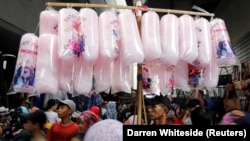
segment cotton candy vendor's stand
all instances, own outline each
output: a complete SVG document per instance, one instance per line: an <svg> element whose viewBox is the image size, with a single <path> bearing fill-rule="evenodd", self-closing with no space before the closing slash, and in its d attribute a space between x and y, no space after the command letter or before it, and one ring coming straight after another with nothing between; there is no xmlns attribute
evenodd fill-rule
<svg viewBox="0 0 250 141"><path fill-rule="evenodd" d="M149 11L149 8L142 8L141 1L137 0L137 7L130 6L108 5L97 4L71 3L47 3L47 5L54 6L62 6L83 7L91 7L108 8L127 9L118 14L118 22L121 26L119 28L121 40L121 44L123 52L122 60L125 66L129 65L136 62L138 63L137 80L137 108L137 112L138 124L142 124L141 121L142 117L141 117L143 105L142 88L142 64L145 58L150 56L143 56L145 55L140 41L141 39L139 35L141 28L141 21L142 11ZM187 66L185 63L193 63L194 60L197 59L198 53L197 41L193 35L195 35L194 22L191 17L186 16L179 20L181 26L180 33L182 34L180 40L182 49L174 48L176 42L179 42L177 38L173 39L174 43L171 46L170 50L174 53L173 56L175 62L166 62L170 59L163 58L159 59L166 65L177 65L181 59L184 62L182 66ZM109 78L111 73L109 71L112 65L108 64L104 61L105 62L100 62L105 60L99 56L97 60L95 65L94 74L97 79L95 79L96 83L97 81L96 86L101 84L101 80L108 80L104 82L108 84L100 89L100 91L104 90L109 88L109 85L112 85ZM177 10L157 9L152 9L153 11L160 12L178 14L194 15L207 16L214 16L213 14L207 13L192 12L186 11ZM187 26L183 23L191 23L192 27L187 28ZM112 54L111 57L106 54L106 58L113 59L114 54ZM184 70L186 75L189 75L186 72L187 67L185 67ZM192 36L188 36L187 37L188 33L192 33ZM153 60L155 56L148 58ZM186 77L185 75L185 85L187 82ZM165 41L164 45L167 47L167 43ZM136 10L134 13L129 10ZM136 13L136 18L133 17L135 13ZM139 32L135 31L139 29ZM101 71L102 69L106 72ZM159 35L164 35L163 33ZM153 54L147 53L151 55Z"/></svg>

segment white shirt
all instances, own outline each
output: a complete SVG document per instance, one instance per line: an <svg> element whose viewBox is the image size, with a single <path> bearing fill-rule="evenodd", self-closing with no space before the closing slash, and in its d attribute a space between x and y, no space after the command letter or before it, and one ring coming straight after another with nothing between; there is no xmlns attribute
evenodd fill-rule
<svg viewBox="0 0 250 141"><path fill-rule="evenodd" d="M49 123L53 124L53 123L61 121L61 119L59 118L57 113L53 111L50 111L46 112L48 111L45 112L48 122L49 120Z"/></svg>

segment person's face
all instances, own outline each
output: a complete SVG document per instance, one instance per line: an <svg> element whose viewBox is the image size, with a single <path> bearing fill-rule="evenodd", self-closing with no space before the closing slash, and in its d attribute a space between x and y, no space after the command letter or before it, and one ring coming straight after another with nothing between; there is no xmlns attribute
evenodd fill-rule
<svg viewBox="0 0 250 141"><path fill-rule="evenodd" d="M167 111L167 108L162 104L159 104L155 105L151 105L147 106L147 112L149 120L154 120L159 119L165 115L166 115Z"/></svg>
<svg viewBox="0 0 250 141"><path fill-rule="evenodd" d="M34 124L32 121L28 120L23 124L25 130L27 130L29 132L33 131L36 127L38 124Z"/></svg>
<svg viewBox="0 0 250 141"><path fill-rule="evenodd" d="M85 122L78 121L77 124L80 130L80 132L84 132L85 133L89 127L88 126Z"/></svg>
<svg viewBox="0 0 250 141"><path fill-rule="evenodd" d="M70 108L66 105L60 105L58 109L58 116L59 118L68 117L66 116L71 115L72 112Z"/></svg>

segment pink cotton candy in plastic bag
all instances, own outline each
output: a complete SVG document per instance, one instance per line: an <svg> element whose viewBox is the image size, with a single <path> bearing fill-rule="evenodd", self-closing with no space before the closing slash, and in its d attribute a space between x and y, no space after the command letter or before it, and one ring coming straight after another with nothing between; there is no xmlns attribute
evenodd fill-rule
<svg viewBox="0 0 250 141"><path fill-rule="evenodd" d="M119 27L118 18L114 12L110 11L105 11L101 13L99 17L99 25L100 33L99 31L100 43L100 54L103 58L104 60L111 61L115 60L118 56L118 53L121 46L121 42L120 37Z"/></svg>
<svg viewBox="0 0 250 141"><path fill-rule="evenodd" d="M112 62L107 61L103 61L103 59L99 56L98 60L94 67L94 73L95 85L95 89L96 93L98 93L110 90L112 83Z"/></svg>
<svg viewBox="0 0 250 141"><path fill-rule="evenodd" d="M91 91L93 83L92 81L93 79L93 64L86 62L82 60L81 60L76 63L74 74L73 85L74 91L78 93L78 94L85 95L89 94L90 90Z"/></svg>
<svg viewBox="0 0 250 141"><path fill-rule="evenodd" d="M112 69L112 93L122 92L131 93L131 79L130 66L124 66L122 63L121 56L119 56L117 60L114 61Z"/></svg>
<svg viewBox="0 0 250 141"><path fill-rule="evenodd" d="M160 91L159 78L157 65L153 64L143 64L142 67L142 79L143 91L143 95L149 95L147 94L151 95L150 94L160 95Z"/></svg>
<svg viewBox="0 0 250 141"><path fill-rule="evenodd" d="M216 62L217 61L212 60L209 65L205 67L204 71L203 86L207 88L209 90L210 90L217 87L219 78L219 71L220 71L219 67Z"/></svg>
<svg viewBox="0 0 250 141"><path fill-rule="evenodd" d="M178 62L180 58L179 51L179 34L178 17L172 14L167 14L162 17L160 23L160 32L161 38L160 42L161 42L162 51L161 62L164 64L172 65L176 65Z"/></svg>
<svg viewBox="0 0 250 141"><path fill-rule="evenodd" d="M144 57L144 61L147 62L155 61L160 59L162 53L161 49L160 34L160 21L159 17L157 13L152 11L147 11L149 12L144 13L141 20L141 38L143 47Z"/></svg>
<svg viewBox="0 0 250 141"><path fill-rule="evenodd" d="M59 43L59 47L58 54L59 52L59 57L64 60L69 60L73 61L76 58L80 56L83 50L82 49L81 51L79 39L80 40L79 34L80 26L80 19L79 12L74 9L70 8L63 8L59 10L58 32Z"/></svg>
<svg viewBox="0 0 250 141"><path fill-rule="evenodd" d="M99 48L99 38L98 34L99 30L98 25L98 17L97 13L93 9L87 8L82 8L79 13L80 13L81 22L80 33L80 50L83 56L84 61L90 63L90 64L94 64L98 56Z"/></svg>
<svg viewBox="0 0 250 141"><path fill-rule="evenodd" d="M232 65L236 64L236 56L232 45L230 39L226 26L224 20L223 20L219 18L215 18L210 22L211 26L212 45L213 48L216 48L217 54L217 63L219 66L224 65Z"/></svg>
<svg viewBox="0 0 250 141"><path fill-rule="evenodd" d="M144 60L144 55L141 40L137 24L135 15L134 14L131 10L124 10L119 14L118 19L118 23L119 23L122 46L123 57L122 58L124 66L131 65L129 64L136 63L142 63Z"/></svg>
<svg viewBox="0 0 250 141"><path fill-rule="evenodd" d="M168 95L170 95L173 90L174 85L174 81L173 70L174 67L161 64L161 65L158 66L159 83L160 85L160 91L163 96Z"/></svg>
<svg viewBox="0 0 250 141"><path fill-rule="evenodd" d="M58 35L58 20L59 16L58 11L55 10L50 8L50 9L45 10L40 13L39 30L39 35L46 33L50 33L53 34Z"/></svg>
<svg viewBox="0 0 250 141"><path fill-rule="evenodd" d="M197 59L194 64L195 65L200 67L203 68L210 64L210 63L212 59L212 48L211 35L211 31L210 24L208 20L204 18L200 18L195 20L196 33L198 49L198 55Z"/></svg>
<svg viewBox="0 0 250 141"><path fill-rule="evenodd" d="M38 41L38 47L37 64L36 69L35 86L36 90L40 93L46 93L55 94L57 93L59 89L58 82L58 64L59 60L58 55L58 39L57 35L53 34L49 34L43 33L45 34L40 35Z"/></svg>
<svg viewBox="0 0 250 141"><path fill-rule="evenodd" d="M12 83L9 93L10 94L21 92L22 93L27 93L31 94L35 93L35 88L34 84L35 80L35 73L37 57L38 39L38 38L35 34L29 33L25 33L21 38L16 65Z"/></svg>
<svg viewBox="0 0 250 141"><path fill-rule="evenodd" d="M60 59L59 62L59 69L58 73L59 89L66 92L71 93L73 93L73 86L74 70L76 62L75 61L65 60Z"/></svg>
<svg viewBox="0 0 250 141"><path fill-rule="evenodd" d="M183 16L179 17L179 31L180 47L179 45L180 58L181 60L191 64L195 61L198 55L197 39L196 37L195 28L195 24L194 20L191 16L187 15L181 15Z"/></svg>
<svg viewBox="0 0 250 141"><path fill-rule="evenodd" d="M183 61L179 61L178 63L173 70L174 74L174 87L176 88L185 89L183 90L188 89L189 89L188 78L189 80L188 75L188 63L187 63Z"/></svg>

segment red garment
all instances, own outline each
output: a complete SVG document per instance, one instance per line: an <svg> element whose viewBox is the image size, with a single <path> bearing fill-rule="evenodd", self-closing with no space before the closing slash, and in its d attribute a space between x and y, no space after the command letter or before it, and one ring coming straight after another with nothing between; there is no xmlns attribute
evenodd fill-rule
<svg viewBox="0 0 250 141"><path fill-rule="evenodd" d="M173 120L173 123L171 124L182 125L183 125L183 123L181 119L175 116Z"/></svg>
<svg viewBox="0 0 250 141"><path fill-rule="evenodd" d="M70 140L75 133L79 132L80 129L79 128L77 124L73 123L69 124L71 125L66 126L62 126L60 122L56 122L58 123L54 123L50 129L47 136L47 141L70 141Z"/></svg>

